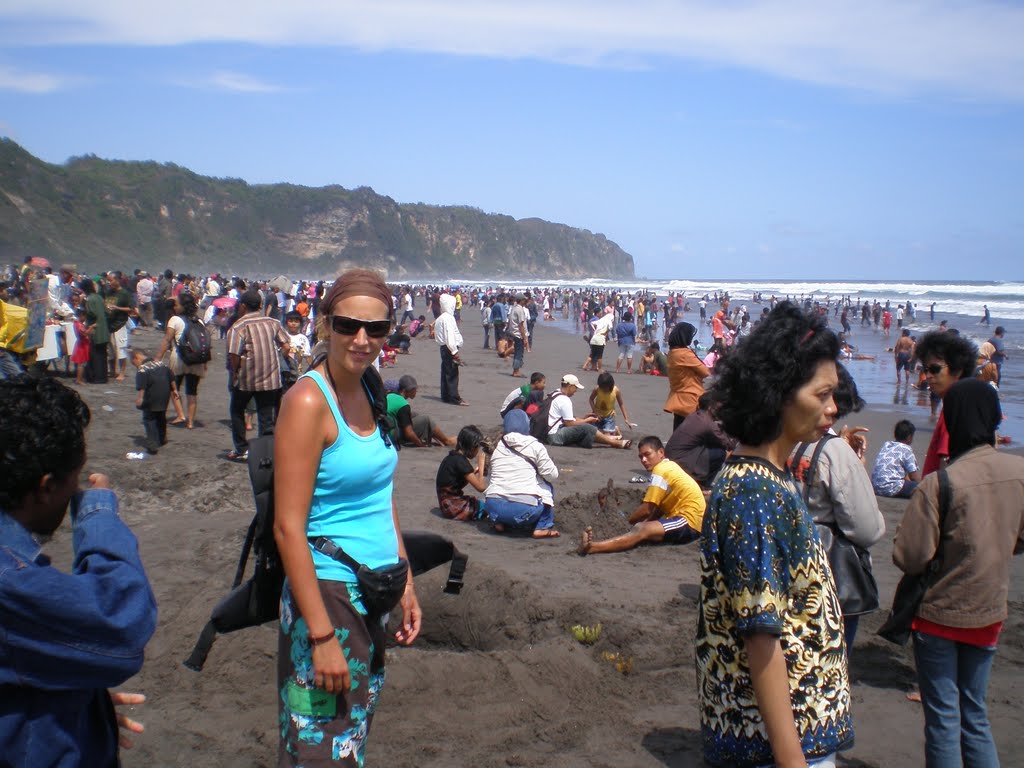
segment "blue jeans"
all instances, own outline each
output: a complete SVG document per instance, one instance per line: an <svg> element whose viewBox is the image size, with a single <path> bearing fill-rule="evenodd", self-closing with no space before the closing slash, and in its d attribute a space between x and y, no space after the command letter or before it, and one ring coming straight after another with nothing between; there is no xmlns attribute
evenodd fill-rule
<svg viewBox="0 0 1024 768"><path fill-rule="evenodd" d="M501 524L507 528L525 528L542 530L553 528L554 524L554 515L552 507L541 502L534 505L511 501L500 497L487 497L485 501L485 510L492 522Z"/></svg>
<svg viewBox="0 0 1024 768"><path fill-rule="evenodd" d="M925 748L927 768L947 768L967 766L974 768L998 768L999 762L987 715L986 696L990 670L995 654L995 648L982 648L914 631L913 638L915 660L925 718Z"/></svg>
<svg viewBox="0 0 1024 768"><path fill-rule="evenodd" d="M514 371L520 371L524 362L524 351L525 345L523 339L518 337L512 337L514 350L512 366Z"/></svg>

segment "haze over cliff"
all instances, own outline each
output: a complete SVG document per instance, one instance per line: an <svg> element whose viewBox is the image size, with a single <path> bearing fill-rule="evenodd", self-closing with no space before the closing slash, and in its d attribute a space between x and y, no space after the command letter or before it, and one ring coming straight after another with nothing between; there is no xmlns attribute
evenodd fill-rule
<svg viewBox="0 0 1024 768"><path fill-rule="evenodd" d="M62 165L44 163L7 138L0 140L0 262L19 262L27 255L43 256L54 262L73 262L82 270L142 268L200 272L216 270L248 275L278 273L328 278L349 264L386 268L389 279L464 277L627 278L634 276L633 257L603 235L534 218L520 220L467 207L401 204L366 187L350 190L337 186L314 188L285 184L251 185L242 180L205 177L173 164L103 160L92 156L74 158Z"/></svg>

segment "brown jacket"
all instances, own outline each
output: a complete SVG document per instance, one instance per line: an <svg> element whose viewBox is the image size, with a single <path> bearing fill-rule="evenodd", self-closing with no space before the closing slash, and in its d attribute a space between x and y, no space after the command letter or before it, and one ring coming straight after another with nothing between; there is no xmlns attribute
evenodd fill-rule
<svg viewBox="0 0 1024 768"><path fill-rule="evenodd" d="M710 373L708 369L689 347L670 349L667 358L670 393L663 410L681 416L687 416L697 410L697 401L704 392L703 381Z"/></svg>
<svg viewBox="0 0 1024 768"><path fill-rule="evenodd" d="M997 451L990 445L972 448L949 465L948 471L952 494L943 543L943 563L935 583L927 592L917 614L921 618L950 627L965 628L983 627L1006 619L1010 558L1024 551L1024 458ZM921 574L939 546L938 495L938 472L927 475L912 496L894 541L893 562L906 574Z"/></svg>

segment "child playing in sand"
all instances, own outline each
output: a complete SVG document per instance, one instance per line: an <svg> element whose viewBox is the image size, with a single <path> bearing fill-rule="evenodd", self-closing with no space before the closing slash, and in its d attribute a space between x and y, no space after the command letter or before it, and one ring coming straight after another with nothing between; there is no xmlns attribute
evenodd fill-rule
<svg viewBox="0 0 1024 768"><path fill-rule="evenodd" d="M167 365L161 361L156 361L144 350L134 349L131 357L133 365L137 368L136 381L137 398L135 405L142 413L142 419L146 434L146 449L151 454L156 454L159 448L167 443L166 432L166 411L172 397L177 400L178 394L173 375Z"/></svg>
<svg viewBox="0 0 1024 768"><path fill-rule="evenodd" d="M589 398L589 403L593 414L598 417L597 427L599 431L619 437L623 436L615 421L615 407L617 403L625 421L631 427L636 425L631 424L620 389L615 384L613 376L608 372L602 372L597 378L597 386L592 392Z"/></svg>
<svg viewBox="0 0 1024 768"><path fill-rule="evenodd" d="M84 384L84 374L91 356L91 335L86 325L86 312L84 308L76 309L74 327L76 342L70 361L75 364L76 384Z"/></svg>
<svg viewBox="0 0 1024 768"><path fill-rule="evenodd" d="M485 453L482 449L483 437L479 429L472 424L461 429L456 439L456 446L442 461L436 474L436 491L439 508L445 518L469 522L478 519L484 514L482 500L465 493L464 489L467 484L483 493L487 487L484 479Z"/></svg>
<svg viewBox="0 0 1024 768"><path fill-rule="evenodd" d="M647 350L642 359L641 368L642 372L657 376L668 376L668 365L666 356L660 349L659 342L653 342L648 346Z"/></svg>

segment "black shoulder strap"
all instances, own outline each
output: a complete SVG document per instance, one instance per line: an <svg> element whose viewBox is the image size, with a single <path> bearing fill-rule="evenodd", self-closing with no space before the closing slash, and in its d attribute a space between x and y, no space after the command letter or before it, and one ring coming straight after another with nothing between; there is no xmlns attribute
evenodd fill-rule
<svg viewBox="0 0 1024 768"><path fill-rule="evenodd" d="M942 543L946 530L946 525L952 501L952 489L946 469L939 469L938 474L938 485L939 540L935 553L926 567L925 575L929 587L933 583L942 563Z"/></svg>
<svg viewBox="0 0 1024 768"><path fill-rule="evenodd" d="M516 454L525 460L534 468L535 472L540 473L539 467L536 462L514 447L506 440L506 436L503 435L501 439L501 443L512 452Z"/></svg>
<svg viewBox="0 0 1024 768"><path fill-rule="evenodd" d="M808 503L811 485L816 476L817 467L821 453L825 446L826 442L836 436L827 432L817 443L809 464L805 472L803 481L804 487L803 496L805 503ZM798 454L798 462L808 444L805 443L801 445L801 450Z"/></svg>

